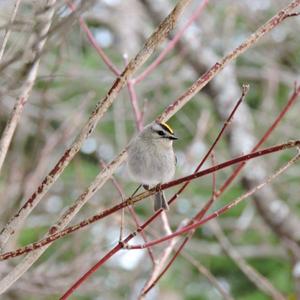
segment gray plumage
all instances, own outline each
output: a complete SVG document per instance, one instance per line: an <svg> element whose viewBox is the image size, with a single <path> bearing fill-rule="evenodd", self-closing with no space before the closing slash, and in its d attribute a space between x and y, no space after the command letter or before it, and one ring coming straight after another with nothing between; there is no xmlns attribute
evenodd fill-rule
<svg viewBox="0 0 300 300"><path fill-rule="evenodd" d="M144 185L153 186L169 181L173 178L175 171L176 158L173 149L173 140L177 139L171 130L166 124L153 122L145 127L142 132L137 135L132 141L129 146L128 153L128 170L130 175L133 180ZM155 196L154 209L157 210L161 208L166 209L169 207L162 191L160 191Z"/></svg>

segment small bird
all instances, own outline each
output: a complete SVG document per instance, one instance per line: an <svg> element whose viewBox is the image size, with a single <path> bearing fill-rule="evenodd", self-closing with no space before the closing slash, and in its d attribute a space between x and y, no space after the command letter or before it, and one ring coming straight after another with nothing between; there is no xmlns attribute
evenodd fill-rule
<svg viewBox="0 0 300 300"><path fill-rule="evenodd" d="M149 186L153 186L167 182L174 176L176 163L176 157L173 148L173 141L178 139L174 134L174 133L170 126L165 123L154 121L145 127L132 141L129 146L128 153L128 168L129 174L134 181L142 184L145 189L149 189ZM154 205L154 210L156 211L162 208L166 210L169 208L163 191L159 191L155 194Z"/></svg>

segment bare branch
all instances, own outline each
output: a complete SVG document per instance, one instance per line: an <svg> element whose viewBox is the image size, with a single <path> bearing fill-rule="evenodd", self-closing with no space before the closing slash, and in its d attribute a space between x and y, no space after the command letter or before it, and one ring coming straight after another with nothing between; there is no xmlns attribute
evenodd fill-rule
<svg viewBox="0 0 300 300"><path fill-rule="evenodd" d="M246 276L260 289L270 296L275 300L285 300L286 298L270 283L268 279L263 276L259 273L246 262L226 237L220 226L216 220L212 220L209 224L215 235L219 241L222 247L227 254L239 267Z"/></svg>
<svg viewBox="0 0 300 300"><path fill-rule="evenodd" d="M194 13L192 15L188 20L181 30L179 30L177 34L174 37L168 44L165 49L161 52L157 59L149 66L144 70L142 74L140 74L137 78L133 79L133 84L137 84L141 82L143 80L160 64L168 53L174 48L176 44L190 26L199 16L200 15L207 4L209 0L203 0L198 6Z"/></svg>
<svg viewBox="0 0 300 300"><path fill-rule="evenodd" d="M0 50L0 60L1 62L6 46L6 45L8 41L11 31L11 24L13 24L15 18L20 4L21 0L16 0L14 6L9 22L8 27L6 29L5 33Z"/></svg>
<svg viewBox="0 0 300 300"><path fill-rule="evenodd" d="M37 31L33 39L31 47L32 57L30 61L26 64L24 74L25 79L22 87L21 92L15 105L4 130L1 137L0 144L0 172L6 156L6 155L19 120L20 120L23 109L30 95L33 86L35 82L39 66L40 58L40 54L42 51L47 39L47 34L50 28L52 20L54 13L54 6L57 0L49 0L44 10L36 17L38 18ZM0 243L0 248L3 241L1 238Z"/></svg>
<svg viewBox="0 0 300 300"><path fill-rule="evenodd" d="M117 76L121 75L120 74L120 72L118 69L112 62L100 46L98 46L97 42L94 38L92 34L84 20L80 15L79 18L79 22L82 29L86 34L88 39L91 44L96 50L99 55L103 60L104 62L111 71L111 72ZM65 1L73 13L76 12L76 8L74 4L70 1L69 0L65 0Z"/></svg>
<svg viewBox="0 0 300 300"><path fill-rule="evenodd" d="M164 267L176 244L178 240L179 239L172 239L167 247L166 247L161 256L155 265L153 269L140 294L138 299L144 299L144 297L147 293L156 283L159 279L160 277L159 275L161 271ZM163 211L161 215L163 224L164 224L165 230L167 234L171 234L173 232L172 231L169 225L166 213Z"/></svg>
<svg viewBox="0 0 300 300"><path fill-rule="evenodd" d="M203 274L220 293L223 297L226 300L234 300L232 296L224 288L213 275L210 271L197 260L190 255L183 251L182 254L182 256L186 258L193 266L197 268L199 272Z"/></svg>

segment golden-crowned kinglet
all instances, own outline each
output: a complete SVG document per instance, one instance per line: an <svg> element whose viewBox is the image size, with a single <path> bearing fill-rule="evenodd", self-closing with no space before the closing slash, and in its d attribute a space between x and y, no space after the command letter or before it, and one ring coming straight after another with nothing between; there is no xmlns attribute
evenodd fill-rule
<svg viewBox="0 0 300 300"><path fill-rule="evenodd" d="M132 141L129 146L128 153L128 171L133 180L143 185L147 189L151 186L167 182L167 181L171 180L175 173L176 157L173 148L173 140L177 140L177 138L174 134L172 129L167 124L154 121L143 129ZM165 197L163 191L160 191L155 194L154 205L155 212L161 208L168 209L168 205Z"/></svg>

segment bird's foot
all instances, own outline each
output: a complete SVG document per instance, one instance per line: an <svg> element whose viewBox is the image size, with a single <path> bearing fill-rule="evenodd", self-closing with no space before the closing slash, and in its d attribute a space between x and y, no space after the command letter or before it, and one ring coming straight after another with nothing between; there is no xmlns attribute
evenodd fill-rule
<svg viewBox="0 0 300 300"><path fill-rule="evenodd" d="M148 191L150 189L149 185L143 185L143 188Z"/></svg>
<svg viewBox="0 0 300 300"><path fill-rule="evenodd" d="M160 192L161 190L161 183L160 183L155 186L155 190L156 192Z"/></svg>

